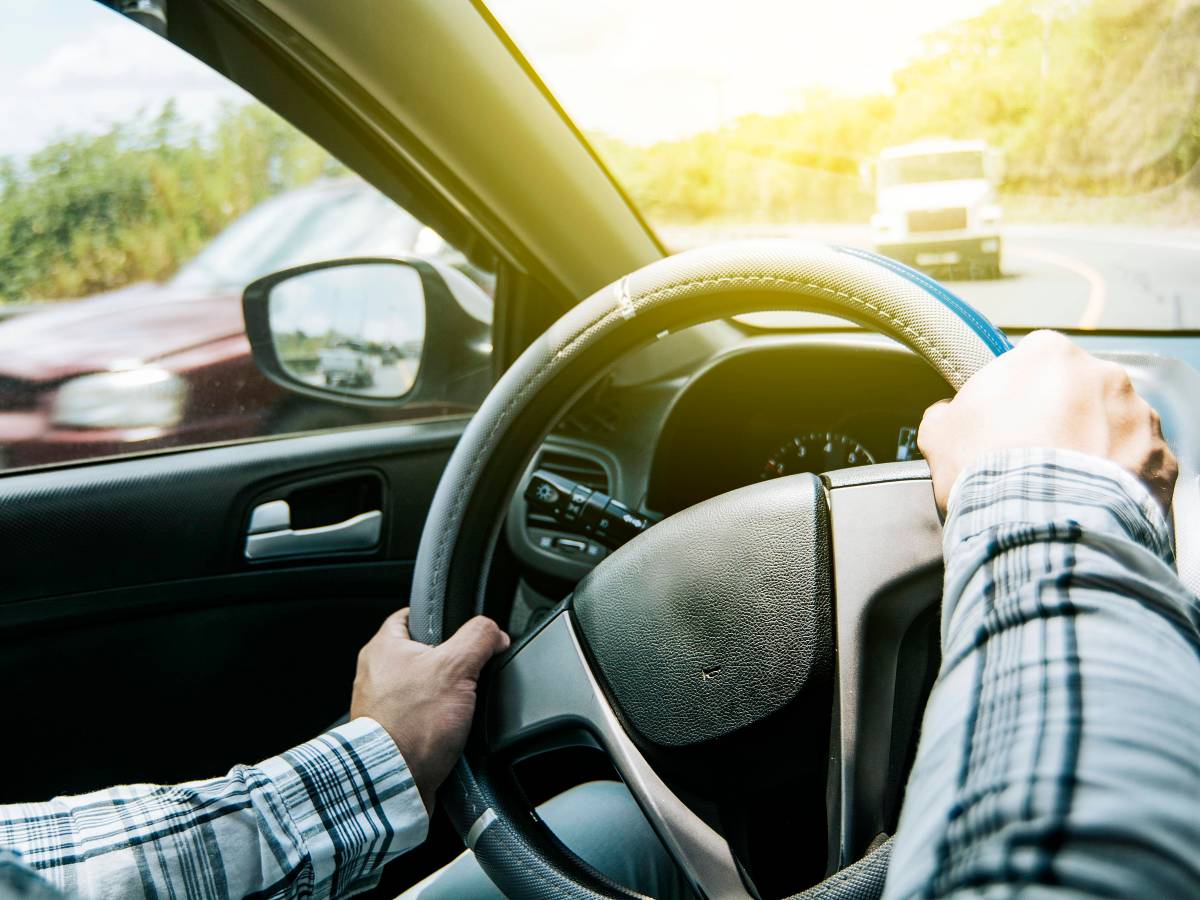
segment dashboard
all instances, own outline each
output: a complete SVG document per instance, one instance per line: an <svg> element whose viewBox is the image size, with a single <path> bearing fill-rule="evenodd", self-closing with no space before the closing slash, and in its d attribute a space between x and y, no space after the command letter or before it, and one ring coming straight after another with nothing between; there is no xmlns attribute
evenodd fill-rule
<svg viewBox="0 0 1200 900"><path fill-rule="evenodd" d="M609 496L638 515L667 516L718 494L768 478L805 471L818 473L853 466L918 458L914 435L926 408L952 391L918 355L885 337L856 330L779 333L759 331L717 321L672 335L622 361L603 382L577 400L532 460L527 475L540 468ZM1200 339L1195 336L1098 335L1076 337L1087 349L1125 363L1138 389L1161 413L1165 434L1183 463L1200 452L1190 397L1200 385ZM544 598L559 598L611 551L592 536L539 516L518 490L510 508L504 534L527 582Z"/></svg>
<svg viewBox="0 0 1200 900"><path fill-rule="evenodd" d="M915 433L925 408L950 392L939 376L915 355L879 347L780 344L757 347L753 344L717 358L693 377L681 392L661 430L647 487L646 507L658 513L670 514L716 494L765 479L804 471L817 473L859 465L916 458Z"/></svg>

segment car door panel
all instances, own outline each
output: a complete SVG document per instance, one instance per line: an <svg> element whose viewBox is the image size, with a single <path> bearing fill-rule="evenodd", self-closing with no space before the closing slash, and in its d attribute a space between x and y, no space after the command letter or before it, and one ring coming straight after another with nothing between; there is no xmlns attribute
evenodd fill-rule
<svg viewBox="0 0 1200 900"><path fill-rule="evenodd" d="M174 610L161 602L154 613L61 626L54 634L6 635L2 640L6 683L35 687L40 702L19 705L9 716L10 733L30 736L30 755L21 754L4 790L6 802L34 801L126 783L175 783L222 774L237 763L254 763L316 736L347 709L356 652L397 602L391 591L408 587L403 579L382 592L361 596L351 585L349 594L261 599L246 592L246 585L214 586L207 603Z"/></svg>
<svg viewBox="0 0 1200 900"><path fill-rule="evenodd" d="M318 733L346 711L357 652L387 614L406 603L420 531L441 470L466 421L462 417L432 422L393 424L4 476L0 478L0 540L5 560L0 606L0 681L28 699L11 705L7 734L28 736L4 787L5 800L32 800L132 781L176 781L208 776L277 753ZM365 472L381 489L361 502L381 505L383 527L379 546L369 552L250 562L243 555L250 510L264 499L288 495L294 486L332 485L360 483ZM344 515L335 502L327 514Z"/></svg>
<svg viewBox="0 0 1200 900"><path fill-rule="evenodd" d="M444 461L462 429L465 417L433 422L377 426L0 477L0 542L9 561L4 575L3 604L40 597L254 570L242 555L250 502L270 488L369 463L387 482L383 545L378 554L386 558L412 558L417 544L426 509Z"/></svg>

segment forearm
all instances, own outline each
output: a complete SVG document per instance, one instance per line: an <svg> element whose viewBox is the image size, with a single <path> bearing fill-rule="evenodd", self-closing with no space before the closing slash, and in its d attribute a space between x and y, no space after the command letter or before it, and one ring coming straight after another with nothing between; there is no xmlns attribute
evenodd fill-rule
<svg viewBox="0 0 1200 900"><path fill-rule="evenodd" d="M939 896L997 885L1125 896L1184 896L1200 891L1200 819L1194 812L1200 786L1200 653L1196 600L1181 586L1171 566L1167 525L1146 491L1112 465L1066 452L1016 451L992 457L961 477L947 516L942 668L929 702L890 869L887 896Z"/></svg>
<svg viewBox="0 0 1200 900"><path fill-rule="evenodd" d="M358 892L376 883L381 864L423 841L429 820L403 759L388 734L370 719L358 719L255 767L238 767L223 778L170 787L135 785L44 803L0 807L0 846L19 851L23 861L64 892L82 897L197 896L220 898L248 895L324 897Z"/></svg>

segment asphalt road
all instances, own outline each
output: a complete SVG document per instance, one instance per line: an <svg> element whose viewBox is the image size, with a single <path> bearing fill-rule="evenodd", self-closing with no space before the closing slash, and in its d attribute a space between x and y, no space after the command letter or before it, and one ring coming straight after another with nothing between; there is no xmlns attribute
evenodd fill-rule
<svg viewBox="0 0 1200 900"><path fill-rule="evenodd" d="M1200 231L1069 226L1010 226L1003 233L1002 277L991 281L946 281L948 286L1002 326L1029 327L1140 329L1200 329ZM836 225L754 229L754 235L796 237L867 247L871 244L866 227ZM680 248L732 236L749 236L744 229L678 229L663 235L670 245Z"/></svg>

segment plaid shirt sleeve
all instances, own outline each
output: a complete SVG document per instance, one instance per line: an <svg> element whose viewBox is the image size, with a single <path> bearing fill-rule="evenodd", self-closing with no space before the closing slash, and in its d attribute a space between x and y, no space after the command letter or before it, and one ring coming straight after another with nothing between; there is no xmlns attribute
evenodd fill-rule
<svg viewBox="0 0 1200 900"><path fill-rule="evenodd" d="M255 767L236 767L226 777L169 787L133 785L43 803L0 806L0 846L15 853L0 851L0 896L31 882L30 868L60 892L77 897L150 898L183 896L213 898L257 896L319 898L354 894L376 884L382 864L423 841L429 824L425 809L406 764L389 735L373 720L361 717Z"/></svg>
<svg viewBox="0 0 1200 900"><path fill-rule="evenodd" d="M944 536L946 566L942 621L943 664L929 702L903 808L885 894L888 898L974 895L1171 897L1200 896L1200 607L1175 574L1167 521L1142 484L1112 463L1066 451L1020 450L988 456L962 475L951 494Z"/></svg>

